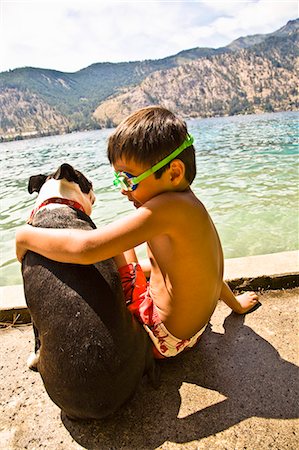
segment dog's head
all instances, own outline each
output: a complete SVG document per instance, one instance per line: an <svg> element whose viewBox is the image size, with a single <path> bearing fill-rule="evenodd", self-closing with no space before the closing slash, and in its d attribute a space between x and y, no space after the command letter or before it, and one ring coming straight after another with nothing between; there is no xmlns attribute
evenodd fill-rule
<svg viewBox="0 0 299 450"><path fill-rule="evenodd" d="M79 202L83 207L87 215L91 214L92 206L95 200L92 183L79 171L73 168L70 164L64 163L54 173L47 176L41 174L29 177L28 191L31 195L34 191L39 194L38 203L41 203L51 197L58 197L65 198Z"/></svg>

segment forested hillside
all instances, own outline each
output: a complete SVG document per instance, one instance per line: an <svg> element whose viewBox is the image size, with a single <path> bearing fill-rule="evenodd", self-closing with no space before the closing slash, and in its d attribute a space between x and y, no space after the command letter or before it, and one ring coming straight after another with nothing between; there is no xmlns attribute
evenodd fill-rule
<svg viewBox="0 0 299 450"><path fill-rule="evenodd" d="M297 55L297 36L294 34L287 39L272 37L260 44L233 52L202 58L172 69L153 73L137 86L102 103L95 111L94 118L103 126L117 125L123 118L136 109L152 104L162 104L172 110L179 111L180 115L187 118L206 117L267 112L295 110L299 107L297 86L298 82L295 67L295 63Z"/></svg>
<svg viewBox="0 0 299 450"><path fill-rule="evenodd" d="M161 103L171 108L184 117L206 117L218 115L253 113L251 112L288 110L298 108L298 100L295 73L295 65L298 58L298 19L290 22L279 30L270 34L241 37L227 46L218 49L206 48L189 49L163 59L117 63L97 63L74 73L66 73L53 70L27 67L0 73L0 140L7 140L49 134L55 134L116 125L124 115L141 106Z"/></svg>

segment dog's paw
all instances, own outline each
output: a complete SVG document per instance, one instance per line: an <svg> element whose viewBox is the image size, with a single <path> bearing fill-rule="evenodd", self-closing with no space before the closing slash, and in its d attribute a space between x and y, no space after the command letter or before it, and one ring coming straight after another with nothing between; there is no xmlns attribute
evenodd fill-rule
<svg viewBox="0 0 299 450"><path fill-rule="evenodd" d="M29 369L34 371L36 372L38 371L37 366L39 359L39 351L35 352L37 353L31 353L28 358L27 361L27 365Z"/></svg>

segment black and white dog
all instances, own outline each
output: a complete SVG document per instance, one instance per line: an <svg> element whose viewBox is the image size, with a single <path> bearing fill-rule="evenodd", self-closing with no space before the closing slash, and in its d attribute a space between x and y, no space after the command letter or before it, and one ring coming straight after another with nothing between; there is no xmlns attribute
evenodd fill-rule
<svg viewBox="0 0 299 450"><path fill-rule="evenodd" d="M30 366L37 369L41 376L45 387L50 397L69 417L78 419L103 418L113 413L132 396L143 375L147 372L153 385L157 384L156 369L149 338L143 328L127 310L117 269L112 258L93 265L64 264L50 260L33 252L28 252L23 260L22 269L25 297L32 318L35 334L36 352ZM39 194L29 221L33 226L51 228L78 228L88 230L96 227L89 217L95 197L91 185L84 175L67 164L63 164L51 176L39 175L30 178L28 190Z"/></svg>

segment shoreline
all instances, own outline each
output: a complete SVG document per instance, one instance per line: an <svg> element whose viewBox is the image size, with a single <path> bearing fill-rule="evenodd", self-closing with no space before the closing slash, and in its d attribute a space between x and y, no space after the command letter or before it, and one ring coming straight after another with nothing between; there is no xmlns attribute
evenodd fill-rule
<svg viewBox="0 0 299 450"><path fill-rule="evenodd" d="M252 290L256 291L290 289L299 286L299 250L285 252L228 259L225 260L224 278L233 290ZM30 315L25 300L22 283L16 285L0 286L0 322L26 323L30 322Z"/></svg>
<svg viewBox="0 0 299 450"><path fill-rule="evenodd" d="M108 129L112 129L116 126L102 126L101 127L99 123L98 126L88 128L76 128L72 129L64 127L60 129L50 130L42 130L26 131L18 133L13 134L4 134L0 136L0 143L14 142L19 141L38 138L52 136L57 136L70 134L78 132L94 131L99 130ZM254 112L248 112L244 111L232 115L226 114L222 115L200 116L193 117L193 116L183 118L188 121L196 120L213 119L230 117L243 116L275 114L286 113L295 112L293 113L299 112L298 108L295 106L295 108L270 111L262 110L257 110Z"/></svg>

